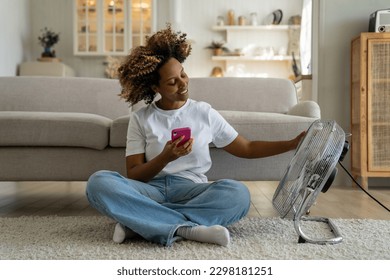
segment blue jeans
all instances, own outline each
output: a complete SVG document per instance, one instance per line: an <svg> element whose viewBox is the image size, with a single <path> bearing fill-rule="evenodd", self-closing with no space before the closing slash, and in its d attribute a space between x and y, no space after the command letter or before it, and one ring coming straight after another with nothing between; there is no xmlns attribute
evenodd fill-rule
<svg viewBox="0 0 390 280"><path fill-rule="evenodd" d="M127 227L140 235L147 240L169 246L178 238L175 233L178 228L184 226L209 225L218 225L227 226L243 218L248 212L250 205L250 194L245 185L237 181L225 179L210 183L197 183L181 177L168 175L164 177L156 178L147 183L140 182L123 177L118 172L104 171L98 171L89 178L86 191L90 204L100 212Z"/></svg>

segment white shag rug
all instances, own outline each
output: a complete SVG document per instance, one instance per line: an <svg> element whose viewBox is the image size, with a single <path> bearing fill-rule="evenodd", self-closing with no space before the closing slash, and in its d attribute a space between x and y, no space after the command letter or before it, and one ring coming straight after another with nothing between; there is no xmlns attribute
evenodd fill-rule
<svg viewBox="0 0 390 280"><path fill-rule="evenodd" d="M298 243L298 236L291 221L278 218L247 218L229 227L232 239L230 245L226 247L195 242L186 240L174 243L170 248L148 242L140 238L127 241L122 244L116 244L112 242L112 235L115 223L107 218L101 216L73 217L45 216L41 217L28 216L13 218L0 218L0 259L5 260L154 260L232 260L236 259L249 260L263 259L272 260L390 260L390 221L380 220L333 219L344 239L341 243L333 245L324 245L305 243ZM329 231L325 223L305 222L304 228L305 233L316 238L329 236Z"/></svg>

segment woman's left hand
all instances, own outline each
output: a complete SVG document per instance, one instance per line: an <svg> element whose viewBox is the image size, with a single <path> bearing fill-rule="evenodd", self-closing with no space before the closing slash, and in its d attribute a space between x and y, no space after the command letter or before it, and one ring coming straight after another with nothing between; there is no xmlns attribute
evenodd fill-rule
<svg viewBox="0 0 390 280"><path fill-rule="evenodd" d="M306 131L304 131L300 133L297 137L292 140L293 145L293 149L296 149L301 141L302 141L306 134Z"/></svg>

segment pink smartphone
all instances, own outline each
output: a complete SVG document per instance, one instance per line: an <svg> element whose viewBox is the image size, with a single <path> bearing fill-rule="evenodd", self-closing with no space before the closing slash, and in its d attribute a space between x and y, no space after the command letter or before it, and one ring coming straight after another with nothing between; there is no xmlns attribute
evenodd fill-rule
<svg viewBox="0 0 390 280"><path fill-rule="evenodd" d="M180 146L187 142L191 137L191 130L189 127L185 127L183 128L179 128L173 129L171 134L172 141L174 141L178 138L179 138L184 135L184 137L182 141L177 145Z"/></svg>

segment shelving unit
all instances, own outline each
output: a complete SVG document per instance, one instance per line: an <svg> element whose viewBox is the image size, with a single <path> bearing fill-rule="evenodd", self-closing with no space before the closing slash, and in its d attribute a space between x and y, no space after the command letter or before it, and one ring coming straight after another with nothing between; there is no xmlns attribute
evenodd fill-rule
<svg viewBox="0 0 390 280"><path fill-rule="evenodd" d="M352 173L355 178L361 178L361 183L363 187L368 188L368 177L390 177L390 69L389 59L390 59L390 33L361 33L360 36L352 40L351 45L351 122L352 135L351 152Z"/></svg>
<svg viewBox="0 0 390 280"><path fill-rule="evenodd" d="M225 55L221 55L219 56L212 56L212 60L217 61L275 61L273 62L281 61L279 62L288 61L292 61L292 56L284 55L264 56L258 55L260 56L248 56L244 55L240 56L239 55L235 56Z"/></svg>
<svg viewBox="0 0 390 280"><path fill-rule="evenodd" d="M74 54L86 56L113 55L126 55L132 46L143 44L143 39L153 31L153 15L152 17L153 0L139 0L135 1L129 0L74 0Z"/></svg>
<svg viewBox="0 0 390 280"><path fill-rule="evenodd" d="M215 25L211 28L216 31L218 30L222 31L223 30L286 30L291 28L300 29L300 25L276 25L269 24L271 25Z"/></svg>
<svg viewBox="0 0 390 280"><path fill-rule="evenodd" d="M262 31L286 31L290 29L300 29L300 25L223 25L219 26L215 25L211 27L213 31L247 31L251 30Z"/></svg>
<svg viewBox="0 0 390 280"><path fill-rule="evenodd" d="M225 25L223 26L212 26L212 31L224 32L225 40L230 49L241 51L242 55L232 55L228 54L219 56L212 56L212 61L221 61L225 63L224 67L226 72L233 68L243 68L249 73L256 76L280 77L287 78L293 75L292 68L292 62L293 58L290 52L291 44L289 40L289 32L300 32L300 25L258 25L254 26L250 25ZM261 54L266 49L270 49L273 53ZM295 53L295 57L298 61L299 58Z"/></svg>

